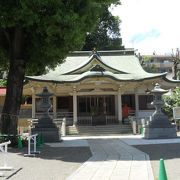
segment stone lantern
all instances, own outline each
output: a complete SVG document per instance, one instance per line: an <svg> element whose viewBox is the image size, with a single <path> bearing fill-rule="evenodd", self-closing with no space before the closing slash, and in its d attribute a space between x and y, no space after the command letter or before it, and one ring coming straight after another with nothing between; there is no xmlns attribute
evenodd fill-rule
<svg viewBox="0 0 180 180"><path fill-rule="evenodd" d="M35 95L37 96L41 98L42 98L41 101L40 107L43 112L43 114L38 120L38 122L32 130L33 133L38 133L43 135L45 143L46 142L55 142L59 141L59 131L55 124L54 124L52 119L49 115L49 110L50 110L52 106L50 102L50 98L53 94L48 91L47 87L44 87L42 92Z"/></svg>
<svg viewBox="0 0 180 180"><path fill-rule="evenodd" d="M145 125L144 132L144 138L149 139L168 138L173 138L177 137L176 130L175 126L171 124L168 118L162 111L162 107L164 104L162 97L163 94L168 92L168 90L166 90L162 89L158 83L156 83L154 89L149 92L154 96L152 104L155 108L155 112L152 115L147 125Z"/></svg>
<svg viewBox="0 0 180 180"><path fill-rule="evenodd" d="M44 128L45 124L47 124L53 126L55 125L52 122L52 120L50 116L49 115L49 110L50 110L52 106L50 102L50 98L53 94L54 93L50 93L47 88L48 87L44 87L42 92L38 94L35 95L41 98L42 98L41 101L40 106L39 104L40 109L44 112L43 113L42 117L40 117L38 125L41 126L41 124Z"/></svg>

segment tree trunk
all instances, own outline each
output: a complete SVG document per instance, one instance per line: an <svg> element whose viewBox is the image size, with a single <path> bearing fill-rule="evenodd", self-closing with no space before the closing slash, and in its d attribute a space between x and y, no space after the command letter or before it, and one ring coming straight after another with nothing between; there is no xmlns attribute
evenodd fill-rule
<svg viewBox="0 0 180 180"><path fill-rule="evenodd" d="M10 64L10 68L8 76L7 87L6 96L2 112L1 121L2 121L1 132L7 134L11 134L16 135L17 133L17 122L20 109L21 101L23 86L23 82L25 74L25 63L22 61L24 60L15 60Z"/></svg>
<svg viewBox="0 0 180 180"><path fill-rule="evenodd" d="M178 47L176 50L176 55L173 61L172 71L173 75L173 79L175 80L179 79L177 77L178 67L177 67L179 63L180 59L180 52Z"/></svg>
<svg viewBox="0 0 180 180"><path fill-rule="evenodd" d="M173 79L176 80L177 80L177 62L176 61L178 60L176 60L173 65Z"/></svg>
<svg viewBox="0 0 180 180"><path fill-rule="evenodd" d="M1 124L0 128L1 133L7 134L9 135L13 135L14 139L17 134L17 127L18 117L20 110L21 100L22 96L23 84L25 74L26 62L24 58L23 59L24 50L24 46L23 48L24 43L22 33L22 29L18 28L17 28L8 36L11 38L11 42L9 46L11 58L10 56L10 65L8 74L7 85L6 96L1 116Z"/></svg>

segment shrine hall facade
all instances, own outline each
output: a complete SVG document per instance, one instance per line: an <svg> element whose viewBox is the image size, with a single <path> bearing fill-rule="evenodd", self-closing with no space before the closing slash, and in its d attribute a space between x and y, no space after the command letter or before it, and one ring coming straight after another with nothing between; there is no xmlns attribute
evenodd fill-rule
<svg viewBox="0 0 180 180"><path fill-rule="evenodd" d="M74 124L81 125L101 125L121 123L122 119L122 105L127 104L130 109L130 115L140 118L149 116L153 113L154 109L151 104L153 99L152 95L147 94L147 91L153 89L155 83L159 83L164 89L169 89L178 85L170 81L166 77L166 73L149 73L143 70L141 66L138 58L135 54L133 49L127 49L125 50L92 52L88 51L79 51L70 53L63 63L55 68L54 70L50 70L47 74L39 76L26 76L27 83L24 86L24 94L27 95L32 96L32 118L36 118L41 111L39 104L40 99L35 94L42 92L43 87L47 86L49 92L53 93L51 100L52 105L51 114L53 118L66 117Z"/></svg>

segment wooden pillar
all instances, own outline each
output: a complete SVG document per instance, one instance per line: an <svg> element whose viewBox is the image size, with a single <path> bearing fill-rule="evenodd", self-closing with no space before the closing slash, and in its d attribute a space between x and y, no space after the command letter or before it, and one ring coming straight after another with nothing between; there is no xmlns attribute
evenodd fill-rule
<svg viewBox="0 0 180 180"><path fill-rule="evenodd" d="M57 116L57 99L56 95L53 95L53 116L56 120Z"/></svg>
<svg viewBox="0 0 180 180"><path fill-rule="evenodd" d="M115 114L117 118L118 116L119 111L118 106L118 96L116 95L114 95L115 99Z"/></svg>
<svg viewBox="0 0 180 180"><path fill-rule="evenodd" d="M32 118L35 118L36 114L36 103L35 102L36 100L34 92L32 94Z"/></svg>
<svg viewBox="0 0 180 180"><path fill-rule="evenodd" d="M117 100L118 110L118 120L120 124L122 121L122 104L121 95L121 91L119 87L118 92L117 98L118 96Z"/></svg>
<svg viewBox="0 0 180 180"><path fill-rule="evenodd" d="M74 88L73 91L73 125L76 125L77 123L77 97L76 88Z"/></svg>
<svg viewBox="0 0 180 180"><path fill-rule="evenodd" d="M138 117L139 115L139 100L137 92L135 92L135 116Z"/></svg>

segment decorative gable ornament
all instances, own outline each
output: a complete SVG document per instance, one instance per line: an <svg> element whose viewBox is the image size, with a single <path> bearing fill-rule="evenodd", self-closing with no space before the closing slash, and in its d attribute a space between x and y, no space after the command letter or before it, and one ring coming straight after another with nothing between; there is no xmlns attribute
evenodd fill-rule
<svg viewBox="0 0 180 180"><path fill-rule="evenodd" d="M92 67L90 71L94 71L103 72L106 70L98 64L96 65L93 67Z"/></svg>

